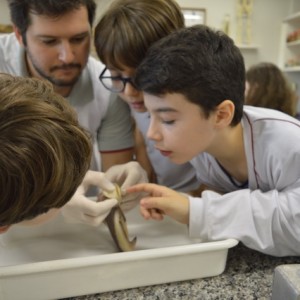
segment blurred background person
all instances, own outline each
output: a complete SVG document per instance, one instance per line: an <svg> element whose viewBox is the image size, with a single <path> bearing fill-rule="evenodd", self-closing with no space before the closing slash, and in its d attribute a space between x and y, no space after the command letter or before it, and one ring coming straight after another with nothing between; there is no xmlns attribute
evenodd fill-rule
<svg viewBox="0 0 300 300"><path fill-rule="evenodd" d="M298 97L291 84L285 76L284 74L275 64L267 62L263 62L254 65L249 68L246 73L245 100L245 104L258 107L262 107L274 109L295 117L297 116L297 105Z"/></svg>

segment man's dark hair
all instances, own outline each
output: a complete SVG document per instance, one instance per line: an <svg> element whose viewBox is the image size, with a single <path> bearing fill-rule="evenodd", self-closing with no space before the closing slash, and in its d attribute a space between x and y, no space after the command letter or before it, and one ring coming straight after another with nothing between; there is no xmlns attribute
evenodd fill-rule
<svg viewBox="0 0 300 300"><path fill-rule="evenodd" d="M80 8L82 6L86 6L88 13L88 17L90 25L92 26L95 17L96 5L94 0L8 0L8 3L10 11L10 15L12 23L19 29L22 35L23 41L26 45L26 32L28 27L31 23L30 17L30 13L52 17L57 17L62 15L73 10Z"/></svg>
<svg viewBox="0 0 300 300"><path fill-rule="evenodd" d="M145 58L137 69L135 80L137 88L153 95L163 95L167 93L179 93L185 96L189 101L198 105L204 111L206 118L223 100L231 100L235 106L235 114L231 124L233 126L239 123L241 119L243 111L245 83L245 67L243 57L237 46L235 46L233 40L221 31L216 31L204 25L196 25L191 27L180 29L155 43L150 47Z"/></svg>

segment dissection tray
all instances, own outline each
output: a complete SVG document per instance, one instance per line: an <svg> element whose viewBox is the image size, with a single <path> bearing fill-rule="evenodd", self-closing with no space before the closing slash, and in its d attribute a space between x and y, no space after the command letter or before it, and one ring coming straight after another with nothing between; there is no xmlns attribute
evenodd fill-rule
<svg viewBox="0 0 300 300"><path fill-rule="evenodd" d="M186 226L177 223L168 218L160 222L152 221L144 221L136 209L126 215L130 237L137 236L136 250L131 252L118 253L107 228L104 224L97 228L81 225L65 224L60 216L48 223L38 227L14 227L5 234L0 235L0 299L7 300L37 300L62 298L130 288L213 276L221 274L225 270L228 249L235 246L238 242L233 239L207 243L189 239Z"/></svg>

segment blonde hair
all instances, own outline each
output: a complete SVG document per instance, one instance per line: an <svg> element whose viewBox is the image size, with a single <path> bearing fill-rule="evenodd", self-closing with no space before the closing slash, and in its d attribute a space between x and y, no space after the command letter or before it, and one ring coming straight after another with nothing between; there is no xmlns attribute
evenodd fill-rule
<svg viewBox="0 0 300 300"><path fill-rule="evenodd" d="M47 212L51 208L60 208L72 197L83 178L89 167L91 156L91 143L89 134L79 126L75 112L64 98L54 92L52 86L48 83L39 79L16 77L6 74L0 73L0 203L0 226L10 225L33 218L40 214Z"/></svg>
<svg viewBox="0 0 300 300"><path fill-rule="evenodd" d="M176 1L172 0L115 0L101 18L95 29L95 48L100 59L104 64L121 69L125 66L128 67L137 68L143 59L149 47L155 42L163 37L180 28L184 27L184 18L180 8Z"/></svg>

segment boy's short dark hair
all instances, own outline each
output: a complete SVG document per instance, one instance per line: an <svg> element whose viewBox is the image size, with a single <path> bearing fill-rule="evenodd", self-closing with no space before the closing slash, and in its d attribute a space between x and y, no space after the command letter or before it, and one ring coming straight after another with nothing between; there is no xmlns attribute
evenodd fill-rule
<svg viewBox="0 0 300 300"><path fill-rule="evenodd" d="M58 17L81 7L81 6L85 6L87 9L89 22L92 27L95 16L96 9L96 5L94 0L8 0L9 7L11 20L14 25L18 28L21 33L25 46L26 44L26 32L28 28L31 23L30 17L30 13L52 17Z"/></svg>
<svg viewBox="0 0 300 300"><path fill-rule="evenodd" d="M75 111L64 98L54 92L51 83L33 78L16 77L6 74L0 73L0 202L0 227L14 224L24 220L28 220L48 211L49 209L62 207L72 196L82 181L89 167L92 149L89 134L79 125Z"/></svg>
<svg viewBox="0 0 300 300"><path fill-rule="evenodd" d="M190 27L181 29L160 40L150 47L145 58L136 70L135 83L137 88L153 95L162 95L168 93L179 93L184 95L189 101L199 105L207 117L224 100L231 100L235 106L235 113L231 125L233 126L239 123L241 119L243 110L245 83L245 69L243 57L237 46L235 46L233 40L221 31L216 31L204 25L197 25Z"/></svg>
<svg viewBox="0 0 300 300"><path fill-rule="evenodd" d="M151 44L172 32L180 28L184 27L184 18L179 5L175 0L115 0L101 18L95 29L95 47L100 60L105 64L121 70L124 67L136 68L142 60Z"/></svg>

